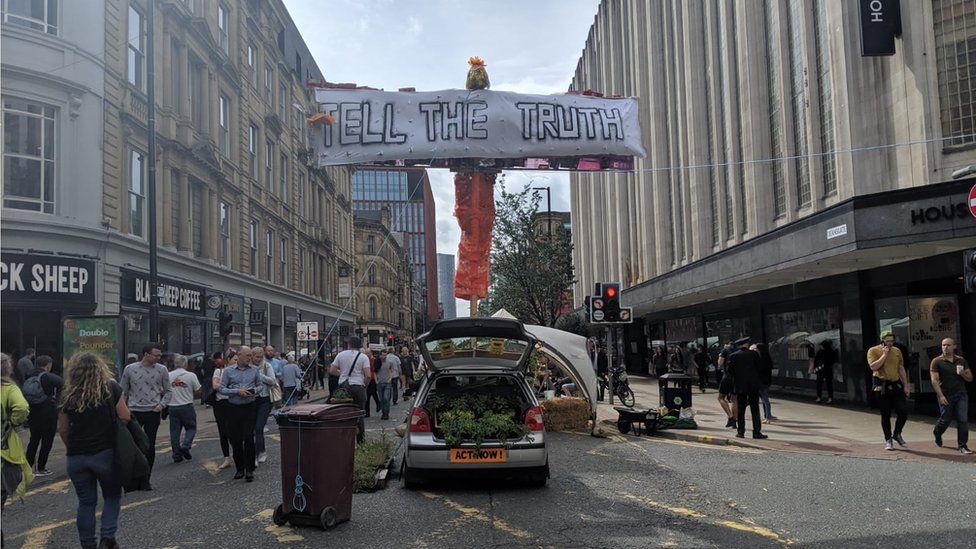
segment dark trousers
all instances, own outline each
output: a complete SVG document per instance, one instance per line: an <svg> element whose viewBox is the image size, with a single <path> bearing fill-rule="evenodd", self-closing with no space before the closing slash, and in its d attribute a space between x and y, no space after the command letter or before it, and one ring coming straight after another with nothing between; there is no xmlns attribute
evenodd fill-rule
<svg viewBox="0 0 976 549"><path fill-rule="evenodd" d="M817 372L817 397L818 399L822 397L822 393L823 385L826 384L827 392L829 400L833 398L833 383L834 381L833 368L826 368L826 367Z"/></svg>
<svg viewBox="0 0 976 549"><path fill-rule="evenodd" d="M752 423L752 430L754 435L761 433L761 422L758 393L739 393L737 396L737 431L739 435L744 435L745 431L745 413L747 405L750 411Z"/></svg>
<svg viewBox="0 0 976 549"><path fill-rule="evenodd" d="M353 404L368 413L368 404L365 387L361 385L347 385L347 389L353 400ZM357 426L358 427L357 442L361 443L365 441L365 428L364 417L360 416Z"/></svg>
<svg viewBox="0 0 976 549"><path fill-rule="evenodd" d="M965 391L946 397L949 402L946 406L940 405L940 411L941 413L934 430L936 434L941 435L947 430L951 422L955 420L957 424L957 435L958 445L961 447L968 445L968 395Z"/></svg>
<svg viewBox="0 0 976 549"><path fill-rule="evenodd" d="M57 409L53 406L45 404L40 406L32 405L30 409L30 437L26 452L26 460L32 465L36 464L37 470L46 469L47 462L57 430Z"/></svg>
<svg viewBox="0 0 976 549"><path fill-rule="evenodd" d="M703 366L698 365L697 369L699 380L699 387L701 391L705 391L707 385L708 379L708 369L707 365Z"/></svg>
<svg viewBox="0 0 976 549"><path fill-rule="evenodd" d="M902 432L903 428L907 421L908 417L908 404L903 390L893 387L888 387L882 394L878 396L878 403L881 414L881 423L883 432L886 440L890 440L895 436L899 436ZM892 433L891 424L891 415L893 410L897 415L894 431Z"/></svg>
<svg viewBox="0 0 976 549"><path fill-rule="evenodd" d="M329 396L331 397L338 389L338 384L339 376L328 375L328 382Z"/></svg>
<svg viewBox="0 0 976 549"><path fill-rule="evenodd" d="M229 409L231 406L227 400L217 400L213 407L215 419L217 424L219 440L223 457L230 457L230 442L227 423L228 419Z"/></svg>
<svg viewBox="0 0 976 549"><path fill-rule="evenodd" d="M150 475L153 467L156 451L156 442L158 429L161 421L160 412L152 412L154 411L144 412L134 411L130 413L139 423L142 427L148 438L150 447L150 454L147 456L149 461Z"/></svg>
<svg viewBox="0 0 976 549"><path fill-rule="evenodd" d="M394 405L398 403L399 390L399 386L400 378L391 378L390 382L392 386L392 401Z"/></svg>
<svg viewBox="0 0 976 549"><path fill-rule="evenodd" d="M376 403L376 411L380 413L382 409L380 397L378 392L377 383L372 379L366 387L366 406L364 409L368 418L370 411L369 403L374 399Z"/></svg>
<svg viewBox="0 0 976 549"><path fill-rule="evenodd" d="M170 406L168 410L169 418L169 427L172 457L175 459L182 459L183 454L183 450L189 451L192 447L192 443L197 431L197 419L193 403L180 406Z"/></svg>
<svg viewBox="0 0 976 549"><path fill-rule="evenodd" d="M313 387L317 386L318 388L323 389L325 388L325 379L327 375L326 371L322 368L316 367L315 371L316 373L314 382Z"/></svg>
<svg viewBox="0 0 976 549"><path fill-rule="evenodd" d="M237 471L252 473L255 465L255 435L254 431L258 412L258 405L256 401L251 403L238 405L228 404L227 423L228 433L233 451L234 460Z"/></svg>
<svg viewBox="0 0 976 549"><path fill-rule="evenodd" d="M269 397L258 397L255 401L257 405L256 410L254 431L255 445L255 451L259 454L265 451L266 444L264 430L268 420L272 408L272 404Z"/></svg>

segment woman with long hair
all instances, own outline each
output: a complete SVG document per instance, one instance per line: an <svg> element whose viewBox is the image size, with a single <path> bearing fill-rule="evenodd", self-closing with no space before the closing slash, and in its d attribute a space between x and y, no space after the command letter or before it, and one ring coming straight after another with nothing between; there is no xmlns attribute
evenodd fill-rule
<svg viewBox="0 0 976 549"><path fill-rule="evenodd" d="M224 459L218 469L228 468L233 464L230 455L230 440L227 421L228 409L228 396L219 392L223 367L220 368L215 368L211 380L211 385L214 396L213 405L214 414L218 429L219 442ZM225 362L227 368L232 368L237 367L238 363L237 353L233 350L228 350Z"/></svg>
<svg viewBox="0 0 976 549"><path fill-rule="evenodd" d="M58 421L58 430L66 448L68 475L78 496L77 525L81 546L85 548L118 548L115 538L123 488L113 466L116 435L116 416L127 423L132 417L122 397L122 388L113 378L111 369L101 356L92 352L84 351L72 355L65 373L65 382ZM104 500L101 520L100 541L95 542L96 512L99 484Z"/></svg>

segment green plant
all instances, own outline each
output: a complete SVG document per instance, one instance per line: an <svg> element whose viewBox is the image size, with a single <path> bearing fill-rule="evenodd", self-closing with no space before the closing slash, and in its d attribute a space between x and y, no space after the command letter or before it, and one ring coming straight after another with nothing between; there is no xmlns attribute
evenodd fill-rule
<svg viewBox="0 0 976 549"><path fill-rule="evenodd" d="M438 426L442 432L448 447L459 447L465 442L473 442L478 450L485 441L498 441L508 448L510 439L521 439L528 436L529 430L517 417L518 403L515 399L491 395L468 395L455 396L434 396L429 403L438 419Z"/></svg>
<svg viewBox="0 0 976 549"><path fill-rule="evenodd" d="M379 440L366 442L356 445L354 463L354 492L359 493L373 491L375 483L375 472L389 461L392 450L392 443L384 429Z"/></svg>
<svg viewBox="0 0 976 549"><path fill-rule="evenodd" d="M353 401L353 397L349 392L344 389L338 389L334 394L330 396L330 402L334 403L351 402Z"/></svg>

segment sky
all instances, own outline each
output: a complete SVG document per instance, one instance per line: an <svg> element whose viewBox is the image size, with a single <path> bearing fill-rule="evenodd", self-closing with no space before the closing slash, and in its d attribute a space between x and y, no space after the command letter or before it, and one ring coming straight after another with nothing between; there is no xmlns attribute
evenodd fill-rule
<svg viewBox="0 0 976 549"><path fill-rule="evenodd" d="M352 82L390 91L409 86L421 91L464 88L468 57L477 56L486 61L492 90L543 94L564 93L569 87L600 0L290 0L283 0L325 78L331 82ZM430 169L429 174L436 206L437 252L456 255L460 234L454 214L454 177L448 170ZM569 178L566 173L513 171L506 174L506 187L511 191L522 190L526 185L551 187L553 211L570 211ZM467 301L457 300L458 315L464 316L470 307Z"/></svg>

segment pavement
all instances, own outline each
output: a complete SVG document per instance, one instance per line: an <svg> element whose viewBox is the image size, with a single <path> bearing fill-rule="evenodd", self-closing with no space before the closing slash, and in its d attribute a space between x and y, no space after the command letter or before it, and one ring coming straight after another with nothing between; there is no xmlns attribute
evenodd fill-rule
<svg viewBox="0 0 976 549"><path fill-rule="evenodd" d="M698 430L673 429L658 431L655 436L710 444L731 445L762 449L896 460L933 460L976 464L976 456L963 456L956 449L956 431L954 423L944 435L944 448L936 447L932 433L936 418L921 415L910 416L903 432L908 447L902 448L897 445L895 451L884 451L884 439L881 429L879 412L868 408L837 404L820 404L794 397L784 398L771 395L772 413L777 419L763 425L763 431L770 439L735 438L735 428L725 428L727 417L719 405L717 389L709 387L704 394L694 385L692 403ZM630 375L629 382L636 395L635 409L658 407L660 402L658 379ZM606 400L598 406L598 420L607 431L615 432L618 414ZM747 409L747 438L751 435L751 416ZM976 437L976 424L970 423L970 434Z"/></svg>

